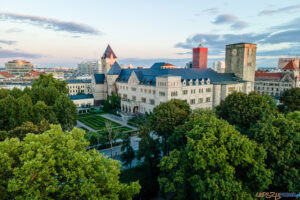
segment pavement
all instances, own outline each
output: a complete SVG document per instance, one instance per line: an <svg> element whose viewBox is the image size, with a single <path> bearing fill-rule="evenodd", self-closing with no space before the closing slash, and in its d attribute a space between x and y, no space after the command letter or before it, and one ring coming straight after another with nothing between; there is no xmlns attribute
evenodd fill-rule
<svg viewBox="0 0 300 200"><path fill-rule="evenodd" d="M121 124L122 126L126 126L134 130L135 130L137 129L138 128L130 125L127 125L127 123L121 120L118 120L117 117L111 114L101 114L103 115L98 115L100 116L115 122ZM134 151L137 152L138 150L140 138L139 137L135 135L136 136L131 136L131 145ZM114 146L112 149L113 149L113 153L114 159L119 160L120 160L120 155L122 154L121 149L121 145L117 146ZM77 120L77 124L76 127L83 127L91 131L96 132L98 131ZM108 157L111 158L111 149L109 148L105 149L99 150L99 153L103 154L103 155ZM136 158L135 158L132 163L132 167L136 166L139 162ZM121 142L123 140L119 139L118 138L117 142ZM123 166L123 167L127 168L124 166Z"/></svg>
<svg viewBox="0 0 300 200"><path fill-rule="evenodd" d="M126 126L132 129L136 130L138 128L127 124L127 122L125 122L122 120L118 120L116 116L111 114L103 114L100 116L110 120L120 124L124 126Z"/></svg>

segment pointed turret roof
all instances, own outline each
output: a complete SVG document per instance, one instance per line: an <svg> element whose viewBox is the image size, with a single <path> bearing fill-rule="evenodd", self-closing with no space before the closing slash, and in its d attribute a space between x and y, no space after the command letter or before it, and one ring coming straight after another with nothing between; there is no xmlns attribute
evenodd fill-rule
<svg viewBox="0 0 300 200"><path fill-rule="evenodd" d="M293 70L298 69L298 67L296 63L294 63L298 60L292 60L282 69L285 70Z"/></svg>
<svg viewBox="0 0 300 200"><path fill-rule="evenodd" d="M117 63L119 62L115 62L112 66L107 74L110 75L119 75L121 72L121 68L119 64Z"/></svg>
<svg viewBox="0 0 300 200"><path fill-rule="evenodd" d="M111 55L113 58L117 58L117 57L110 46L111 45L108 45L102 57L103 58L111 58Z"/></svg>

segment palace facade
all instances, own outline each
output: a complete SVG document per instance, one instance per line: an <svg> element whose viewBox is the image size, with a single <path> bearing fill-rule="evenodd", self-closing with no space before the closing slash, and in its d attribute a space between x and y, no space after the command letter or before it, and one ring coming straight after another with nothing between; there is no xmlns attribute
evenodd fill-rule
<svg viewBox="0 0 300 200"><path fill-rule="evenodd" d="M225 73L220 73L208 68L177 68L171 64L162 62L153 64L151 68L143 68L125 69L121 68L117 61L117 57L109 45L101 58L100 73L92 75L92 86L95 103L95 105L102 104L113 91L121 97L121 111L131 113L142 113L151 112L155 106L172 99L178 99L186 101L190 105L192 109L203 108L211 109L220 104L221 100L225 99L228 95L234 91L239 91L248 93L254 90L254 80L256 56L256 44L240 43L226 46L226 66L229 66Z"/></svg>

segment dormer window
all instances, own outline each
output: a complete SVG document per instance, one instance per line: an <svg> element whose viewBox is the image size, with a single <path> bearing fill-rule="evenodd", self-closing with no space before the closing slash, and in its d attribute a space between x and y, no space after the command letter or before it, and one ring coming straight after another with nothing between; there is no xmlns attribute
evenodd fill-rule
<svg viewBox="0 0 300 200"><path fill-rule="evenodd" d="M208 84L210 84L210 79L208 78L206 82Z"/></svg>
<svg viewBox="0 0 300 200"><path fill-rule="evenodd" d="M191 79L189 82L189 85L193 85L193 81Z"/></svg>
<svg viewBox="0 0 300 200"><path fill-rule="evenodd" d="M184 80L183 83L184 86L186 86L186 80Z"/></svg>
<svg viewBox="0 0 300 200"><path fill-rule="evenodd" d="M201 85L204 85L204 79L201 79Z"/></svg>
<svg viewBox="0 0 300 200"><path fill-rule="evenodd" d="M197 79L196 78L195 85L199 85L199 80Z"/></svg>

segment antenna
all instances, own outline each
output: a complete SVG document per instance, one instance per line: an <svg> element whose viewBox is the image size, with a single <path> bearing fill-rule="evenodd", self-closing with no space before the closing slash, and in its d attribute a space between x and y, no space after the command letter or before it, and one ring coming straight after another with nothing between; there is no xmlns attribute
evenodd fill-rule
<svg viewBox="0 0 300 200"><path fill-rule="evenodd" d="M203 47L202 46L203 39L201 37L200 42L200 43L199 47Z"/></svg>

